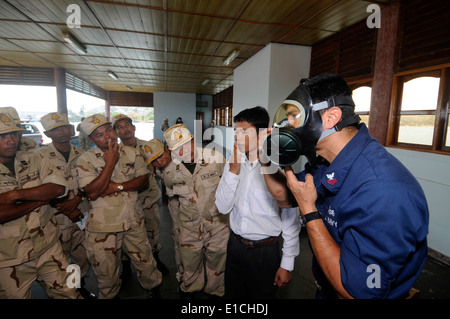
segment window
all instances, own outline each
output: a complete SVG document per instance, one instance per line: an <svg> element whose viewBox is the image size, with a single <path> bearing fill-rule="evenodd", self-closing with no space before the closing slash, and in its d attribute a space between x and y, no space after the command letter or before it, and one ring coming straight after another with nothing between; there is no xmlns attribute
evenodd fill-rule
<svg viewBox="0 0 450 319"><path fill-rule="evenodd" d="M214 111L213 118L214 116L215 125L228 126L232 127L232 107L230 106L227 106L223 107L215 108Z"/></svg>
<svg viewBox="0 0 450 319"><path fill-rule="evenodd" d="M450 115L448 115L447 118L446 136L445 143L445 147L449 147L450 149Z"/></svg>
<svg viewBox="0 0 450 319"><path fill-rule="evenodd" d="M136 137L143 140L147 140L153 139L154 125L154 107L133 107L115 106L111 106L110 111L111 119L115 116L119 114L125 114L131 118L136 129L135 134Z"/></svg>
<svg viewBox="0 0 450 319"><path fill-rule="evenodd" d="M233 92L233 85L223 91L214 95L213 98L213 118L216 125L223 126L227 126L232 127Z"/></svg>
<svg viewBox="0 0 450 319"><path fill-rule="evenodd" d="M369 119L369 113L370 109L371 101L372 88L368 86L361 86L356 89L354 89L352 93L352 97L355 103L355 113L359 115L361 119L361 122L364 122L368 127Z"/></svg>
<svg viewBox="0 0 450 319"><path fill-rule="evenodd" d="M447 106L448 102L448 90L443 89L450 85L448 76L442 76L442 74L449 73L449 69L442 68L437 70L419 73L414 73L398 76L393 83L397 83L395 89L397 93L394 113L395 123L395 128L393 129L392 144L404 147L434 151L438 152L445 151L450 151L449 122L449 118Z"/></svg>
<svg viewBox="0 0 450 319"><path fill-rule="evenodd" d="M71 124L73 124L75 128L80 128L77 126L81 123L82 118L87 117L96 113L105 114L105 100L93 96L69 89L66 89L68 118ZM79 130L76 130L76 135L79 135Z"/></svg>
<svg viewBox="0 0 450 319"><path fill-rule="evenodd" d="M398 138L398 143L403 143L427 145L431 146L433 142L433 135L439 89L439 85L440 81L439 77L432 77L426 76L412 79L403 83L400 111L400 120Z"/></svg>

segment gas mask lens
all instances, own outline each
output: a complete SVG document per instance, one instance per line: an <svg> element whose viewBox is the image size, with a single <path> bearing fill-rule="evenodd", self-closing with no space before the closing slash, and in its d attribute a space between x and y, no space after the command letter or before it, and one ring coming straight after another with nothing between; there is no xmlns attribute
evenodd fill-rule
<svg viewBox="0 0 450 319"><path fill-rule="evenodd" d="M285 127L297 128L303 126L305 121L306 114L305 109L298 101L290 100L285 100L279 108L276 113L274 119L274 127L280 128Z"/></svg>
<svg viewBox="0 0 450 319"><path fill-rule="evenodd" d="M292 165L298 160L302 147L302 142L295 132L294 129L301 127L305 124L306 113L304 108L298 101L292 100L285 100L277 111L274 117L274 123L271 137L266 141L265 146L267 150L267 154L271 161L276 164L282 166Z"/></svg>

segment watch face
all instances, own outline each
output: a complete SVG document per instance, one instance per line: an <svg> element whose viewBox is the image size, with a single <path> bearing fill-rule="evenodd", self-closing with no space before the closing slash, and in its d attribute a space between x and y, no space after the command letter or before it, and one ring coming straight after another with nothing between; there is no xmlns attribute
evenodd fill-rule
<svg viewBox="0 0 450 319"><path fill-rule="evenodd" d="M320 211L314 211L316 212L309 213L305 215L300 215L299 218L300 225L303 227L305 226L307 222L318 219L321 219L322 217L322 213L321 215Z"/></svg>
<svg viewBox="0 0 450 319"><path fill-rule="evenodd" d="M303 227L306 225L306 220L304 216L300 215L299 218L300 226Z"/></svg>

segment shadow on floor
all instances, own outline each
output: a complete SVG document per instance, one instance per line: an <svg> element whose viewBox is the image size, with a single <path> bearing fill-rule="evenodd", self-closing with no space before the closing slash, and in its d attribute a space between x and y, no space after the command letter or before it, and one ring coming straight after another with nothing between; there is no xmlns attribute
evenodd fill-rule
<svg viewBox="0 0 450 319"><path fill-rule="evenodd" d="M308 242L306 231L302 230L300 237L300 243L301 251L295 262L295 267L292 280L288 287L279 289L278 294L278 299L314 299L316 289L311 271L311 264L312 254ZM160 215L161 219L160 236L160 240L162 247L159 254L161 259L169 269L170 273L164 277L160 292L163 299L179 299L179 295L177 291L178 285L175 275L176 271L173 241L171 235L171 231L172 223L167 206L160 201ZM421 274L414 287L420 290L420 299L445 299L450 298L450 266L449 266L431 258L428 258ZM144 296L144 290L137 281L134 269L132 269L132 276L122 282L122 287L119 294L122 299L142 299ZM98 295L96 276L91 269L85 277L87 289ZM32 287L32 296L36 299L47 299L48 297L42 288L35 282ZM200 294L198 298L207 298Z"/></svg>

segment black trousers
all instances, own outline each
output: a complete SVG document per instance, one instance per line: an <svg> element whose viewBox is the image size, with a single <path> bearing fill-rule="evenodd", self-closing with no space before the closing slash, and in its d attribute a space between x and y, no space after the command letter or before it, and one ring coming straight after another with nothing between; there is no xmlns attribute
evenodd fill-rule
<svg viewBox="0 0 450 319"><path fill-rule="evenodd" d="M225 273L225 298L230 299L276 299L277 286L274 284L276 272L280 266L281 260L279 242L267 247L253 248L248 248L235 238L231 232L228 243Z"/></svg>

